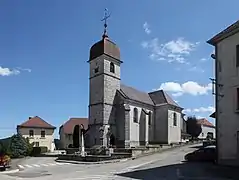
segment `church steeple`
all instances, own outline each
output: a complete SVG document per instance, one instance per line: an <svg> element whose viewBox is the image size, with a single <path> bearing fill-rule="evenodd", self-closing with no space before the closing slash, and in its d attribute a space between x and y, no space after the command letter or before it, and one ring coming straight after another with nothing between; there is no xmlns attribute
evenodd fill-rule
<svg viewBox="0 0 239 180"><path fill-rule="evenodd" d="M120 66L122 62L120 59L120 50L115 43L110 40L107 35L107 20L109 16L106 9L105 11L105 17L101 20L104 21L104 32L102 36L102 39L93 45L90 50L89 65L90 70L89 79L90 83L89 94L89 138L90 146L97 145L102 145L107 147L108 137L109 131L116 137L116 110L114 105L115 101L116 93L120 88Z"/></svg>
<svg viewBox="0 0 239 180"><path fill-rule="evenodd" d="M102 36L103 40L104 38L108 38L107 31L107 20L110 16L110 14L108 14L108 10L109 9L105 8L104 17L101 21L104 21L104 32Z"/></svg>
<svg viewBox="0 0 239 180"><path fill-rule="evenodd" d="M110 16L110 14L108 14L108 10L106 9L105 8L104 18L100 21L104 21L104 31L102 37L102 39L96 43L91 47L90 52L89 62L94 59L102 55L106 55L114 59L119 61L121 64L122 62L120 59L120 50L115 43L110 40L107 34L107 29L108 25L107 24L107 20Z"/></svg>

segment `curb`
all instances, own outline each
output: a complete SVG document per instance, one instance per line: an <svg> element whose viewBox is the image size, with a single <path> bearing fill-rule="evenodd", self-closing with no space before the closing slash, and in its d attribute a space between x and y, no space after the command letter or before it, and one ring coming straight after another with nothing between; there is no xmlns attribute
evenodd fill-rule
<svg viewBox="0 0 239 180"><path fill-rule="evenodd" d="M0 172L0 174L9 174L16 173L20 171L19 169L16 169L12 170L8 170Z"/></svg>
<svg viewBox="0 0 239 180"><path fill-rule="evenodd" d="M147 154L143 154L136 156L134 156L131 158L132 160L140 158L147 156L149 156L155 154L162 153L168 151L174 150L180 148L189 146L194 145L200 144L201 143L197 143L193 144L189 144L181 145L182 146L178 145L171 147L163 149L158 150L158 151L146 153Z"/></svg>
<svg viewBox="0 0 239 180"><path fill-rule="evenodd" d="M199 144L201 143L194 143L196 144L192 143L194 144L188 144L179 146L175 146L168 148L160 150L156 152L149 153L141 155L128 158L114 160L106 161L90 162L77 161L59 160L54 160L57 162L62 163L79 164L85 165L102 164L107 164L111 163L124 162L129 160L133 160L147 156L154 154L161 153L167 151L173 150L178 148L194 145Z"/></svg>
<svg viewBox="0 0 239 180"><path fill-rule="evenodd" d="M59 160L55 160L56 162L63 163L78 164L86 165L101 164L107 164L111 163L124 162L130 160L132 160L132 158L125 158L127 159L122 159L107 161L90 162L76 161Z"/></svg>

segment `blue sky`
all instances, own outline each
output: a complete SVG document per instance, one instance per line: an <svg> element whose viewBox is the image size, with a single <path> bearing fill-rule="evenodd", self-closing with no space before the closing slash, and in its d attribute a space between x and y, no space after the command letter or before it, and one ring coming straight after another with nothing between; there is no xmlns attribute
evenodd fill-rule
<svg viewBox="0 0 239 180"><path fill-rule="evenodd" d="M0 7L0 122L0 137L10 135L15 131L16 125L24 121L30 116L37 115L54 125L58 127L70 117L88 117L88 95L89 87L88 83L89 67L87 63L90 47L101 38L103 27L101 20L106 6L112 14L108 26L110 38L117 43L121 50L121 54L123 62L121 70L123 83L144 91L150 91L161 88L166 89L180 105L185 108L188 115L192 114L207 118L213 109L214 103L209 78L213 76L213 61L209 58L214 49L205 43L208 39L238 19L237 9L239 2L235 0L231 0L229 4L224 1L212 0L208 2L198 1L174 0L160 1L156 0L148 1L125 0L117 1L96 1L90 0L84 1L74 0L68 1L64 0L43 0L39 1L25 0L0 0ZM231 12L226 14L225 7Z"/></svg>

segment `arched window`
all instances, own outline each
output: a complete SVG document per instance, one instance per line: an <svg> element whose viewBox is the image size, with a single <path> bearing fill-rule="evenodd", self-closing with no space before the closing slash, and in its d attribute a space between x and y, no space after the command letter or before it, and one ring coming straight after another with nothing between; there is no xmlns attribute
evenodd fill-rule
<svg viewBox="0 0 239 180"><path fill-rule="evenodd" d="M152 115L151 111L149 111L148 118L148 125L151 125L152 123Z"/></svg>
<svg viewBox="0 0 239 180"><path fill-rule="evenodd" d="M175 111L173 114L173 125L176 126L177 126L177 115Z"/></svg>
<svg viewBox="0 0 239 180"><path fill-rule="evenodd" d="M134 108L133 121L137 123L138 121L138 109L136 108Z"/></svg>
<svg viewBox="0 0 239 180"><path fill-rule="evenodd" d="M98 66L94 69L94 73L98 73L99 71L99 67Z"/></svg>
<svg viewBox="0 0 239 180"><path fill-rule="evenodd" d="M114 63L111 62L110 65L110 72L115 73L115 67Z"/></svg>

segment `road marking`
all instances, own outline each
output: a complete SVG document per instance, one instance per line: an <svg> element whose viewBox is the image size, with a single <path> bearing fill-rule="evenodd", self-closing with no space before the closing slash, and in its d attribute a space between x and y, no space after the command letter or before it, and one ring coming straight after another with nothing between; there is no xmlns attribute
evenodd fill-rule
<svg viewBox="0 0 239 180"><path fill-rule="evenodd" d="M20 165L18 165L19 168L24 169L24 166Z"/></svg>
<svg viewBox="0 0 239 180"><path fill-rule="evenodd" d="M62 163L58 163L58 162L55 164L60 165L65 165Z"/></svg>
<svg viewBox="0 0 239 180"><path fill-rule="evenodd" d="M131 166L124 169L119 173L124 173L130 171L134 169L136 169L143 166L150 164L151 164L160 160L163 160L161 159L156 159L158 160L154 160L143 163L135 166Z"/></svg>
<svg viewBox="0 0 239 180"><path fill-rule="evenodd" d="M61 163L64 165L70 165L72 163Z"/></svg>
<svg viewBox="0 0 239 180"><path fill-rule="evenodd" d="M60 166L64 165L68 165L71 163L48 163L44 164L30 164L32 165L27 164L21 165L17 165L20 169L31 168L37 168L41 167L45 166L43 167L55 166L59 165Z"/></svg>
<svg viewBox="0 0 239 180"><path fill-rule="evenodd" d="M82 177L75 178L65 179L66 180L99 180L106 179L104 180L109 179L113 179L117 177L118 176L112 175L108 174L110 175L93 175Z"/></svg>
<svg viewBox="0 0 239 180"><path fill-rule="evenodd" d="M32 168L32 166L27 164L28 165L24 165L27 166L25 167Z"/></svg>
<svg viewBox="0 0 239 180"><path fill-rule="evenodd" d="M49 163L50 166L56 166L58 164L54 163Z"/></svg>

